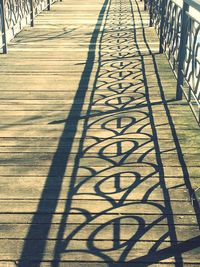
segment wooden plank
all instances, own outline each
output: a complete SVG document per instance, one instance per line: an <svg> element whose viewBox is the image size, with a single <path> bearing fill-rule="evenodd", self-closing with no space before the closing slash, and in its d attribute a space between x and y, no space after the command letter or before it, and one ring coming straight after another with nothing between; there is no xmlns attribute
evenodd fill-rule
<svg viewBox="0 0 200 267"><path fill-rule="evenodd" d="M52 177L56 176L59 170L59 168L55 168L54 172L52 171L49 175L49 166L45 166L41 163L39 166L31 165L33 164L24 166L23 165L19 166L16 164L12 164L4 166L0 166L0 171L1 175L6 176L32 176L43 176ZM134 164L134 166L124 166L115 168L115 169L117 173L117 170L121 171L125 171L132 172L134 168L136 170L143 175L149 175L150 171L148 166L143 164L137 165L139 164ZM164 167L165 177L182 177L183 179L183 170L180 168L168 166ZM187 170L192 177L199 177L200 175L200 171L199 167L193 166L192 167L188 167ZM81 166L81 167L78 171L77 175L83 177L87 177L91 175L91 171L90 173L87 167ZM108 176L113 174L113 172L112 168L108 168L107 170L107 174ZM98 172L100 172L105 168L96 166L95 169ZM65 170L70 173L74 169L70 166ZM62 177L68 176L70 176L65 173ZM155 177L159 177L159 176L158 172L155 176ZM153 173L153 168L152 171Z"/></svg>
<svg viewBox="0 0 200 267"><path fill-rule="evenodd" d="M67 236L74 232L74 236L71 238L77 240L87 240L90 235L98 229L102 228L102 233L96 236L95 240L104 242L105 241L113 241L111 240L120 241L128 241L132 236L138 229L138 225L134 219L135 218L126 218L121 217L118 222L120 229L120 236L113 236L113 225L112 221L107 225L103 228L103 224L99 224L94 220L93 224L88 223L87 225L83 225L84 229L77 234L75 232L79 225L75 224L69 224L65 230L62 237L57 237L57 233L59 226L55 224L51 226L51 230L48 236L48 239L60 239L62 240L64 236L68 237ZM0 224L1 234L1 239L6 239L10 240L19 239L24 239L29 229L30 225L26 224ZM146 241L157 241L163 234L167 232L168 228L168 224L164 225L152 225L150 230L145 233L140 239L139 242ZM176 231L177 235L181 235L179 242L182 242L189 239L194 237L198 230L198 226L193 226L189 225L185 226L180 226L180 225L176 227ZM33 225L34 230L28 238L36 240L45 239L45 231L48 225L42 224ZM170 242L170 237L165 238L165 242ZM109 223L109 219L104 216L105 222ZM139 240L133 237L132 240L137 241ZM172 238L171 241L175 242L176 240ZM148 224L148 219L147 221L146 227ZM183 235L182 233L186 233Z"/></svg>
<svg viewBox="0 0 200 267"><path fill-rule="evenodd" d="M55 263L59 264L59 267L93 267L95 264L95 267L106 267L107 265L107 263L91 262L78 262L70 261L72 262L62 261L42 261L44 262L36 261L28 261L28 262L24 260L23 262L25 266L25 264L27 264L31 267L33 267L37 264L40 264L41 267L48 267ZM0 262L0 267L5 267L3 266L11 267L15 267L18 262L19 261L12 262L14 261L2 261L4 262ZM162 267L175 267L176 265L176 263L168 263L170 262L166 263L167 264L162 263ZM200 265L197 263L185 263L184 266L186 267L190 267L195 266L193 267ZM137 263L137 265L138 267L142 267L143 263ZM157 267L159 265L157 264L153 264L152 262L151 266L153 267Z"/></svg>
<svg viewBox="0 0 200 267"><path fill-rule="evenodd" d="M13 165L20 165L24 166L29 165L35 165L50 166L54 158L54 153L19 153L19 152L11 155L7 153L0 153L0 166ZM85 166L89 166L92 164L93 167L102 167L100 166L108 167L112 167L114 162L120 161L121 157L117 153L117 148L115 143L111 143L110 147L104 152L100 156L99 154L102 148L104 151L104 146L100 144L96 149L95 145L90 153L85 153L84 158L80 160L80 164L78 165ZM144 160L141 162L146 162L150 164L157 164L157 160L156 155L159 154L155 152L147 154L145 157L143 153L136 150L135 154L130 154L123 162L124 165L136 164L139 163L141 158L144 157ZM180 162L177 155L168 153L169 154L162 154L161 157L163 164L163 166L180 167ZM184 159L188 167L198 167L200 163L199 164L199 159L200 153L196 154L192 154L186 155L185 154ZM73 157L68 159L68 166L74 166ZM61 158L67 156L62 150L60 154L58 150L57 156ZM123 145L130 145L127 140ZM59 165L63 165L61 161Z"/></svg>
<svg viewBox="0 0 200 267"><path fill-rule="evenodd" d="M95 196L91 199L73 200L71 206L72 213L76 213L76 210L82 209L86 211L97 214L108 209L108 213L119 213L124 215L137 214L163 214L156 206L156 204L160 205L164 205L163 201L157 200L159 201L150 201L146 203L143 203L137 199L128 201L124 201L124 205L112 210L112 205L106 200L99 196ZM12 200L6 199L8 200L0 200L1 207L1 214L9 213L35 213L37 209L38 200ZM62 213L66 203L66 200L59 200L58 202L53 199L43 200L43 205L40 210L40 213L49 213L56 202L58 204L54 212L57 213ZM173 214L185 215L186 214L194 214L194 210L191 204L186 200L185 202L181 201L173 201L172 205L174 209ZM172 211L166 210L166 214L172 215Z"/></svg>
<svg viewBox="0 0 200 267"><path fill-rule="evenodd" d="M59 182L53 180L46 185L45 184L47 180L46 177L0 177L1 186L0 187L0 199L39 199L42 192L45 192L45 199L57 199L57 192L61 186ZM126 198L127 200L131 200L142 199L148 191L152 186L158 184L157 188L154 192L149 195L148 200L164 200L162 187L163 183L157 178L150 177L152 178L143 181L137 186L133 184L135 176L131 177L131 173L123 176L120 180L120 184L121 188L124 192L132 187L132 190ZM93 194L95 194L95 189L93 188L99 184L99 188L103 194L111 195L116 192L115 199L119 201L122 196L119 192L117 196L117 190L115 186L115 179L111 177L106 178L102 179L102 177L93 177L92 179L88 179L80 188L77 195L75 194L74 199L81 199L93 198ZM171 201L177 200L190 201L190 197L188 192L185 188L184 182L180 179L172 178L168 178L165 183L166 188L165 192L169 194ZM65 178L63 183L66 179L66 185L62 186L66 189L60 192L59 199L66 199L66 194L65 190L68 191L71 185L67 181L70 178ZM83 179L77 177L75 185L77 185L83 181ZM15 185L13 188L13 183Z"/></svg>
<svg viewBox="0 0 200 267"><path fill-rule="evenodd" d="M87 243L84 241L79 240L79 241L74 240L70 242L70 248L71 252L66 253L62 253L60 261L80 261L84 258L84 262L94 262L98 261L103 262L105 261L101 258L91 253L87 252ZM18 260L20 252L23 246L23 240L9 240L5 241L0 239L0 254L2 259L8 261L13 259ZM136 259L146 254L145 253L147 247L148 250L156 243L152 242L141 242L143 241L137 243L137 248L130 251L128 259L131 260ZM186 263L198 263L198 257L199 249L191 249L190 251L183 254L182 256ZM53 260L53 254L54 248L56 244L56 241L47 240L46 251L44 255L43 260L49 261ZM26 257L28 257L30 262L32 260L37 260L40 258L38 254L39 249L38 244L39 244L37 240L30 240L32 251L31 255L27 253ZM111 250L109 253L110 258L117 262L119 255L123 252L122 248L120 252L116 250ZM174 263L175 261L173 257L170 257L170 253L166 253L166 259L161 262L166 263ZM103 241L106 248L112 247L113 243L112 241ZM167 248L171 246L168 242L164 242L161 248ZM100 240L95 242L96 247L100 246L102 243ZM152 256L152 261L155 262L156 256ZM150 259L146 259L146 262L150 262ZM75 252L79 247L80 251ZM176 262L180 264L180 260ZM83 251L86 250L86 252ZM24 259L27 260L27 258Z"/></svg>
<svg viewBox="0 0 200 267"><path fill-rule="evenodd" d="M8 225L13 224L20 225L27 224L30 228L34 214L29 213L25 214L21 213L3 214L4 213L0 214L0 220L2 225L4 224ZM168 218L173 220L167 222L165 218L163 220L159 222L159 225L171 225L171 222L174 222L174 225L181 225L198 226L197 222L196 217L194 214L190 214L178 215L174 214L172 215L168 215ZM68 225L69 224L75 224L84 223L85 221L85 216L78 211L76 212L78 213L71 213L67 220ZM41 213L42 214L37 214L37 215L34 220L34 224L46 224L46 226L49 222L49 214ZM106 217L108 221L110 221L116 218L117 214L118 213L112 213L104 215L104 216L100 216L99 218L99 222L101 225L104 221L104 218ZM53 214L53 215L51 223L53 226L54 224L59 225L61 221L62 217L62 214ZM151 218L154 222L157 218L158 220L159 215L153 214L151 214ZM144 213L142 216L147 223L148 221L149 215ZM91 221L91 225L96 223L93 221ZM123 223L126 224L126 221ZM135 222L136 225L138 223L136 222ZM134 221L132 222L134 225Z"/></svg>

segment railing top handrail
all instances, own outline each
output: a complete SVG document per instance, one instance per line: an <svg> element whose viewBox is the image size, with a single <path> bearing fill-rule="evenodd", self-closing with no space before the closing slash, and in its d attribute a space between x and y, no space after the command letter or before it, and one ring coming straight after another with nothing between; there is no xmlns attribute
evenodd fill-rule
<svg viewBox="0 0 200 267"><path fill-rule="evenodd" d="M189 5L189 7L191 7L197 10L198 11L200 11L200 1L198 0L185 0L183 1Z"/></svg>

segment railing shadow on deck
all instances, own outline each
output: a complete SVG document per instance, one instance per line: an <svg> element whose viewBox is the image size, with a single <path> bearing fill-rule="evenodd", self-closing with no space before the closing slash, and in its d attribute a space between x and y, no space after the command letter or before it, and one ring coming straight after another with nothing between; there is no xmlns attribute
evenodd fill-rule
<svg viewBox="0 0 200 267"><path fill-rule="evenodd" d="M43 11L46 10L51 11L51 5L55 3L55 0L0 0L0 53L6 54L8 51L8 47L7 49L8 44L25 26L29 25L34 28L34 23L35 17Z"/></svg>
<svg viewBox="0 0 200 267"><path fill-rule="evenodd" d="M99 30L99 26L98 26L101 21L101 17L105 12L106 7L108 0L105 1L101 10L99 16L97 23L91 38L86 64L80 80L79 87L75 96L73 105L66 121L64 129L58 145L57 150L52 161L48 176L45 183L44 190L41 197L36 213L33 217L32 221L32 225L38 223L40 215L44 209L44 207L49 196L48 192L45 190L52 182L58 185L54 190L54 199L48 207L48 217L46 226L43 232L44 238L37 241L37 252L38 256L37 258L38 262L42 261L43 255L45 249L46 241L48 237L54 213L56 209L57 203L59 196L63 179L73 142L74 137L76 133L79 119L89 82L90 76L84 74L87 73L91 73L93 67L93 63L95 56L95 44L98 36ZM34 235L34 227L30 227L29 231L25 240L20 262L19 263L19 267L26 266L27 262L27 255L30 255L32 250L32 244L30 240ZM69 195L73 194L73 186L75 177L72 177L71 186L72 187L69 191ZM66 142L68 142L68 145L66 149ZM66 156L59 156L64 154Z"/></svg>
<svg viewBox="0 0 200 267"><path fill-rule="evenodd" d="M154 26L158 34L160 41L159 51L165 54L177 79L176 99L182 99L183 94L188 102L197 121L200 125L200 19L199 21L200 13L200 5L198 0L182 0L177 1L171 0L144 0L145 9L149 9L150 19L150 26Z"/></svg>
<svg viewBox="0 0 200 267"><path fill-rule="evenodd" d="M34 40L34 43L44 41L56 40L64 38L71 33L77 29L75 28L71 29L67 29L67 27L66 27L64 28L63 28L61 33L57 34L55 34L54 30L52 33L53 36L49 36L44 34L37 34L37 36ZM26 37L26 43L30 43L33 42L32 32L30 32L29 37L27 33ZM14 41L16 42L14 43L18 44L24 41L21 40L23 39L18 39ZM37 41L36 39L37 37Z"/></svg>
<svg viewBox="0 0 200 267"><path fill-rule="evenodd" d="M152 107L161 103L151 103L144 61L145 55L141 53L138 45L136 27L132 36L135 44L133 52L127 52L127 45L121 44L120 29L115 32L114 27L108 23L113 13L112 4L106 0L100 13L97 25L101 22L101 17L106 11L108 5L105 24L100 40L99 53L99 64L89 105L86 116L81 117L81 112L84 102L94 61L96 44L99 32L98 25L93 33L87 60L70 113L66 121L56 121L50 123L65 123L64 130L60 139L57 150L54 156L39 204L28 233L25 240L19 267L27 266L27 255L37 254L34 266L39 266L44 257L44 253L54 214L56 209L63 180L79 120L84 119L84 127L78 153L75 160L69 190L66 194L67 200L60 224L55 243L54 259L51 263L53 267L57 267L62 254L81 255L83 259L89 255L94 256L97 262L104 262L109 266L147 266L173 256L177 262L176 266L183 266L181 254L199 246L199 236L178 245L169 193L165 185L164 170ZM148 53L152 58L156 77L160 91L161 101L164 106L166 114L170 127L186 186L191 194L192 190L187 169L173 122L170 113L161 82L155 56L148 45L143 30L143 37ZM146 249L148 253L142 257L136 257L124 264L130 252L145 235L152 231L162 222L167 222L162 233L158 234L158 239L152 241ZM90 208L82 208L72 202L79 196L86 196L91 202L95 203L95 195L100 203L108 203L105 209L100 210L98 214L93 214ZM33 248L34 225L39 222L39 217L48 203L47 222L43 231L41 239L37 240L37 248ZM113 236L107 248L101 248L95 245L96 237L107 227L113 227ZM65 237L65 231L68 220L72 214L81 214L84 218L84 222L74 222L78 225ZM120 239L121 229L120 223L129 225L130 222L136 226L135 232L126 240ZM95 229L89 231L85 247L73 247L73 240L81 240L80 236L88 225L93 225ZM134 200L135 191L140 191L140 187L151 179L156 178L147 189L139 200ZM163 202L155 201L150 197L159 187L163 195ZM57 185L54 190L54 200L48 201L49 195L46 189L52 182ZM145 212L136 214L141 208L145 210L151 209L155 212L146 223ZM134 21L134 14L131 2L127 1L123 5L119 0L120 10L126 9L125 5L130 5L131 17ZM90 131L99 128L105 130L107 138L97 134L92 136ZM169 238L172 245L165 249L159 249L160 245ZM117 262L108 254L112 251L120 251ZM122 22L126 21L122 13L117 22L119 27L123 27ZM85 148L84 141L90 138L94 143ZM103 186L109 181L113 182L113 188ZM136 6L140 15L140 21L144 28L140 10L136 1ZM79 177L78 172L81 170L89 175ZM100 170L90 163L100 162ZM133 71L123 71L126 66L132 67ZM112 44L113 34L117 36L117 42ZM108 45L110 37L112 52L106 52L110 49ZM152 161L146 158L154 152ZM104 106L106 111L102 111L98 106ZM115 153L110 152L113 147L117 148ZM197 218L199 223L199 213L196 208ZM88 164L84 165L84 159L88 159ZM124 178L127 178L125 186L122 182ZM135 154L136 160L130 157ZM130 208L130 214L125 214ZM105 239L98 240L104 243ZM101 165L103 161L105 165Z"/></svg>

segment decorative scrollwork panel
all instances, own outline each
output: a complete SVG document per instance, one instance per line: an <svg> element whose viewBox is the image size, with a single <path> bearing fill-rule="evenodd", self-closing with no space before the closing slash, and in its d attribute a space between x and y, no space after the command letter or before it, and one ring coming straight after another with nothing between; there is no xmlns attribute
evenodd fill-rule
<svg viewBox="0 0 200 267"><path fill-rule="evenodd" d="M22 19L26 18L30 13L31 9L29 0L6 0L4 3L5 14L5 18L7 29L11 29L16 25L22 21Z"/></svg>
<svg viewBox="0 0 200 267"><path fill-rule="evenodd" d="M6 0L1 2L0 9L0 30L1 34L3 32L2 27L2 21L3 17L2 8L4 12L4 14L6 38L7 39L6 44L2 43L2 44L0 42L0 47L4 46L3 45L7 45L8 42L19 32L23 29L23 27L29 24L33 25L33 21L35 16L36 16L42 11L48 7L49 8L52 3L56 1L54 0Z"/></svg>
<svg viewBox="0 0 200 267"><path fill-rule="evenodd" d="M182 90L185 93L186 97L190 104L198 122L200 122L200 84L199 80L200 74L200 21L193 17L192 13L197 14L197 18L200 13L200 8L196 7L192 2L183 1L182 5L173 0L154 0L152 1L147 1L147 5L150 13L150 20L157 30L158 34L160 34L160 53L164 50L171 66L178 79L177 86L177 95L179 99L182 94ZM193 12L191 11L191 7L193 7ZM187 24L187 30L185 27ZM182 83L184 80L184 86Z"/></svg>
<svg viewBox="0 0 200 267"><path fill-rule="evenodd" d="M153 0L152 3L151 11L152 15L151 18L152 22L154 25L158 33L160 32L160 28L161 16L161 7L162 9L161 2L163 0Z"/></svg>
<svg viewBox="0 0 200 267"><path fill-rule="evenodd" d="M197 106L199 104L200 98L200 22L197 21L188 14L187 31L186 51L185 56L183 74L184 72L185 81L186 81L189 88L188 97L191 102L193 97L197 102Z"/></svg>
<svg viewBox="0 0 200 267"><path fill-rule="evenodd" d="M182 16L181 11L181 7L176 4L173 1L169 0L167 4L164 22L164 29L163 33L164 37L164 49L171 64L173 70L177 73L178 56L179 52L180 43L181 27Z"/></svg>

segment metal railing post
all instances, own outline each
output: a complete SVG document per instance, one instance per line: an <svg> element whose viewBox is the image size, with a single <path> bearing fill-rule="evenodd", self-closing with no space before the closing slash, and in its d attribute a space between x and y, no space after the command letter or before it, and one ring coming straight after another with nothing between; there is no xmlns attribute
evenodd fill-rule
<svg viewBox="0 0 200 267"><path fill-rule="evenodd" d="M165 19L166 5L166 0L161 0L161 15L160 28L159 37L160 41L159 48L159 53L163 53L164 49L163 50L164 39L163 32Z"/></svg>
<svg viewBox="0 0 200 267"><path fill-rule="evenodd" d="M150 0L149 3L150 3L149 6L149 16L150 18L149 23L149 27L152 27L153 25L153 18L152 20L153 14L153 4L154 0Z"/></svg>
<svg viewBox="0 0 200 267"><path fill-rule="evenodd" d="M177 79L176 98L177 100L181 100L182 98L182 90L184 79L183 69L184 63L185 54L186 50L187 34L187 13L185 13L189 10L189 6L188 4L184 2L183 4L182 13L181 28L180 45L178 55L178 68Z"/></svg>
<svg viewBox="0 0 200 267"><path fill-rule="evenodd" d="M47 10L50 11L51 9L51 0L47 0Z"/></svg>
<svg viewBox="0 0 200 267"><path fill-rule="evenodd" d="M3 45L2 49L4 54L7 54L7 44L6 31L5 16L4 4L4 0L0 0L0 6L2 14L2 22L1 20L2 28L2 45Z"/></svg>
<svg viewBox="0 0 200 267"><path fill-rule="evenodd" d="M33 0L30 0L30 21L31 19L30 26L33 27L34 27L34 11Z"/></svg>
<svg viewBox="0 0 200 267"><path fill-rule="evenodd" d="M144 0L144 11L148 10L147 9L147 0Z"/></svg>

